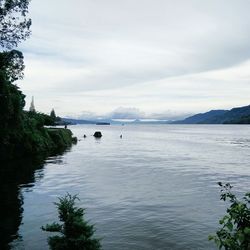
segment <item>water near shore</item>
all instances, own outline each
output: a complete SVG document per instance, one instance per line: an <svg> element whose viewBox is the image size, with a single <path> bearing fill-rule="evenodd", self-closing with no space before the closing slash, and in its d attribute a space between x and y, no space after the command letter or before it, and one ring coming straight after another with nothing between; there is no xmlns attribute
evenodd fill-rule
<svg viewBox="0 0 250 250"><path fill-rule="evenodd" d="M43 168L36 169L34 178L30 178L18 184L18 189L19 218L22 222L17 233L19 238L12 243L12 249L30 249L35 250L48 249L46 242L47 234L41 231L40 226L55 220L57 213L53 203L58 197L68 192L79 195L81 199L80 205L86 208L86 216L95 226L97 230L97 235L103 238L102 243L104 250L145 250L168 249L215 249L214 245L207 240L208 235L215 232L219 218L225 213L225 204L219 200L219 189L216 183L220 181L225 182L231 182L240 193L250 190L250 126L244 126L171 125L137 126L82 126L71 126L72 131L81 141L68 152L61 156L49 158ZM101 130L103 134L102 138L98 140L91 136L96 130ZM88 138L82 138L85 133Z"/></svg>

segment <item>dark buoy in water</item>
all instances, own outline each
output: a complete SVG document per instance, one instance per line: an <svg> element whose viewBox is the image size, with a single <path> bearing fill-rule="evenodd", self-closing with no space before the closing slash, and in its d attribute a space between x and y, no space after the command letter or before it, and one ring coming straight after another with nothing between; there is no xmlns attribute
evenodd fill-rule
<svg viewBox="0 0 250 250"><path fill-rule="evenodd" d="M122 135L120 135L121 140L122 139Z"/></svg>
<svg viewBox="0 0 250 250"><path fill-rule="evenodd" d="M87 136L86 137L85 133L83 137L86 138Z"/></svg>
<svg viewBox="0 0 250 250"><path fill-rule="evenodd" d="M93 136L96 138L101 138L102 136L101 132L100 131L96 131Z"/></svg>

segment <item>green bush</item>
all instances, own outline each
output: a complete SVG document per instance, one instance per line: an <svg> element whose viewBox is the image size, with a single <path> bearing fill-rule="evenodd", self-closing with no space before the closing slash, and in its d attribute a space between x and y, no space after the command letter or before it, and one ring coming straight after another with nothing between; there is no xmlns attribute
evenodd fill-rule
<svg viewBox="0 0 250 250"><path fill-rule="evenodd" d="M232 186L228 183L224 185L220 182L218 183L221 188L221 200L225 201L229 201L230 205L228 209L227 208L227 213L219 222L222 227L218 230L214 236L209 236L209 240L213 240L217 245L219 249L232 250L250 250L250 193L246 193L242 199L240 200L231 192Z"/></svg>
<svg viewBox="0 0 250 250"><path fill-rule="evenodd" d="M57 147L60 148L67 146L70 146L72 143L72 133L69 129L49 128L48 131L49 136L50 136L54 143L56 143Z"/></svg>
<svg viewBox="0 0 250 250"><path fill-rule="evenodd" d="M61 224L54 222L52 224L48 224L41 229L45 231L59 233L59 235L49 237L48 242L51 250L97 250L101 249L100 240L93 237L95 231L93 225L89 225L84 219L84 209L76 207L75 204L76 200L79 200L77 196L72 196L68 193L65 197L59 198L59 202L55 203L57 207L59 215L59 220L63 223Z"/></svg>

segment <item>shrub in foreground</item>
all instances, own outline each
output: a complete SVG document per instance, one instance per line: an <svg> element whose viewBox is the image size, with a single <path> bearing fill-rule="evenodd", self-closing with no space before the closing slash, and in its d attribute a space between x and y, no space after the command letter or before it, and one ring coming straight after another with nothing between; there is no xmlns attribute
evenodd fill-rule
<svg viewBox="0 0 250 250"><path fill-rule="evenodd" d="M236 196L236 195L231 192L232 186L228 183L223 185L221 182L218 183L221 188L221 200L225 201L229 201L230 205L227 209L227 213L219 222L222 227L218 230L214 236L209 236L209 240L213 240L217 245L219 249L232 250L250 250L250 193L246 193L240 201Z"/></svg>
<svg viewBox="0 0 250 250"><path fill-rule="evenodd" d="M58 207L59 219L63 224L56 223L48 224L44 227L42 227L42 230L50 232L54 232L59 234L49 237L48 242L51 250L97 250L101 249L100 240L93 237L95 232L93 225L89 225L84 219L84 209L76 207L75 204L76 200L80 200L76 195L74 196L67 194L66 196L59 198L59 202L54 204Z"/></svg>

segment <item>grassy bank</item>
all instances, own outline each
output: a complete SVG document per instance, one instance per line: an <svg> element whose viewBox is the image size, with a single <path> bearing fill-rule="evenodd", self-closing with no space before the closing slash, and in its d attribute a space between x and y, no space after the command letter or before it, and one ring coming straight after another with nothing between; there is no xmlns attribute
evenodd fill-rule
<svg viewBox="0 0 250 250"><path fill-rule="evenodd" d="M73 137L72 133L69 129L59 128L46 128L45 125L51 125L47 118L48 116L40 113L28 112L23 112L23 113L17 127L10 129L6 127L2 142L0 145L0 160L10 160L25 157L44 155L45 157L54 154L59 153L63 151L69 147L74 143L76 143L77 139Z"/></svg>
<svg viewBox="0 0 250 250"><path fill-rule="evenodd" d="M45 130L47 130L48 134L51 139L53 143L52 149L53 147L54 149L55 150L62 149L66 147L70 147L73 144L77 142L77 138L75 137L73 137L72 131L68 129L58 128L49 128Z"/></svg>
<svg viewBox="0 0 250 250"><path fill-rule="evenodd" d="M71 130L62 128L42 128L38 130L28 130L28 132L26 132L25 147L25 152L22 153L25 155L30 154L34 155L43 154L48 155L56 153L64 150L71 146L72 144L76 142L76 138L74 138L72 133Z"/></svg>

